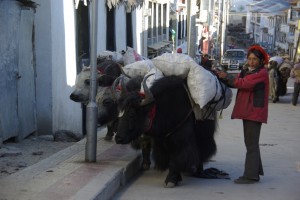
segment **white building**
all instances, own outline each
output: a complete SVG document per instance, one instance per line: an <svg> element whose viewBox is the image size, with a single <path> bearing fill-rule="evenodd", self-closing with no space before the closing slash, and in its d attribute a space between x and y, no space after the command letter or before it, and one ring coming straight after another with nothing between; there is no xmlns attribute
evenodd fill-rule
<svg viewBox="0 0 300 200"><path fill-rule="evenodd" d="M290 6L290 3L280 0L267 0L265 1L255 1L248 5L247 21L246 26L246 33L251 33L254 42L261 45L266 48L269 54L277 54L278 48L282 49L287 50L289 45L285 42L284 31L288 30L284 27L287 23L287 14L286 10L288 10Z"/></svg>
<svg viewBox="0 0 300 200"><path fill-rule="evenodd" d="M70 100L69 96L74 88L76 76L80 71L84 61L89 58L90 50L90 25L90 12L87 5L91 1L85 0L40 0L30 1L33 5L37 5L35 9L26 6L17 0L1 0L0 5L2 19L12 19L9 27L2 21L0 27L8 27L4 35L5 28L1 28L2 33L0 40L9 43L2 45L1 52L5 52L8 46L13 47L11 52L0 57L0 63L5 63L4 59L11 58L9 65L0 65L0 73L5 72L9 66L16 65L16 70L11 72L8 76L14 76L8 81L0 84L0 89L5 87L7 91L16 90L21 80L25 80L24 75L16 63L22 63L15 52L28 52L26 62L31 63L30 67L31 73L30 82L32 91L28 103L16 99L17 93L0 99L1 105L7 105L6 109L1 109L5 115L0 118L0 142L12 137L17 137L21 139L33 132L40 134L52 134L58 131L68 131L80 134L84 133L84 116L81 105ZM140 54L147 57L152 46L156 48L156 55L163 52L159 51L169 45L169 15L170 5L169 0L135 0L129 1L117 0L98 1L97 48L97 55L104 50L117 51L126 50L127 46L134 48ZM28 27L28 38L18 32L19 17L23 10L31 11L25 19L31 20L31 27ZM13 40L9 36L16 35L26 39L28 48L24 51L17 48L21 43L17 41L10 45ZM25 124L22 119L29 119L29 115L32 120L27 124L33 124L31 130L19 137L20 129L25 129L21 124ZM18 104L28 107L29 102L32 106L30 111L25 112L25 115L18 116ZM12 81L15 86L10 89L6 86ZM15 18L9 17L12 9L15 14ZM15 114L10 114L13 108ZM17 79L13 77L23 77ZM8 132L13 132L12 136Z"/></svg>

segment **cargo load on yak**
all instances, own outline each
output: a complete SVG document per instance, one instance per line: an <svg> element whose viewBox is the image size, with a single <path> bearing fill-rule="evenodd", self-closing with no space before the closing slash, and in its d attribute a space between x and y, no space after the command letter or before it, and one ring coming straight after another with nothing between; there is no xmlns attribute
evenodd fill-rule
<svg viewBox="0 0 300 200"><path fill-rule="evenodd" d="M153 73L155 75L150 77L147 79L147 85L150 87L155 80L159 79L164 76L169 76L174 75L179 76L187 81L187 86L192 100L194 104L194 111L197 119L205 119L210 117L213 118L214 116L210 115L216 111L220 111L228 107L231 102L232 98L232 93L231 89L218 80L218 78L211 72L202 67L195 62L190 56L183 54L176 54L166 53L151 60L139 61L123 67L126 73L126 68L135 69L129 71L134 72L131 76L138 75L145 75L148 69L148 74Z"/></svg>

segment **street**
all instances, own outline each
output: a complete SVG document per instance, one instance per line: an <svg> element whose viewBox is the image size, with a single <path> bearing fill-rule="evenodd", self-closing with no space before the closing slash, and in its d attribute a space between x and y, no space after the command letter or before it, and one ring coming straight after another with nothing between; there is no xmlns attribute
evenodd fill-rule
<svg viewBox="0 0 300 200"><path fill-rule="evenodd" d="M170 199L175 200L183 199L198 200L200 199L209 200L300 200L300 192L299 188L300 182L300 139L299 135L300 131L300 110L299 99L297 106L291 106L291 99L293 82L289 79L288 86L288 92L285 96L281 97L279 102L275 103L269 102L269 116L267 124L263 124L261 133L260 144L262 160L265 174L261 179L259 183L247 185L242 185L234 184L232 181L242 175L243 171L245 155L245 148L243 139L242 120L231 120L230 117L235 98L236 90L233 88L233 100L230 106L223 111L222 119L219 119L219 127L215 137L218 150L216 155L204 167L206 168L213 167L228 173L232 180L220 179L202 179L183 176L183 180L176 188L164 188L164 180L167 172L160 172L153 170L153 163L149 171L142 172L133 180L119 191L112 200L151 200L155 199L166 200Z"/></svg>

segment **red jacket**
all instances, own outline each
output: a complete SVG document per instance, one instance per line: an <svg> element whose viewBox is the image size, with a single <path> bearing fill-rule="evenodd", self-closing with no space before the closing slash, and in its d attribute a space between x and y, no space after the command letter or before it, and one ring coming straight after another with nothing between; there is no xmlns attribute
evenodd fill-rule
<svg viewBox="0 0 300 200"><path fill-rule="evenodd" d="M268 113L268 108L269 80L268 73L266 68L262 67L262 68L250 72L247 70L244 74L240 73L235 77L227 77L228 83L232 86L238 89L235 103L231 118L234 119L243 119L255 121L265 123L267 123Z"/></svg>

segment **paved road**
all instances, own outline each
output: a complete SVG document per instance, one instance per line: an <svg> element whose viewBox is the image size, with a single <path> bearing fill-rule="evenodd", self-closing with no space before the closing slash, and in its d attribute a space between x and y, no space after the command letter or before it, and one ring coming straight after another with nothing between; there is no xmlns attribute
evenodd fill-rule
<svg viewBox="0 0 300 200"><path fill-rule="evenodd" d="M269 108L269 119L268 124L264 124L262 128L260 143L262 158L265 174L259 183L251 185L238 185L233 183L233 180L242 174L244 165L245 151L243 140L242 124L241 120L231 120L230 117L234 101L227 109L223 111L223 119L219 119L219 129L216 138L218 149L217 155L212 158L214 162L209 162L205 167L214 167L225 171L230 174L231 180L219 179L200 179L183 176L183 182L177 187L172 189L163 187L166 172L163 173L152 170L142 173L128 185L121 190L114 198L114 200L151 200L155 199L166 200L177 200L182 199L197 200L201 199L210 200L300 200L300 105L295 107L290 104L292 88L289 87L287 95L280 98L280 102L275 104L270 101ZM292 86L291 81L288 86ZM234 98L236 90L234 90Z"/></svg>

